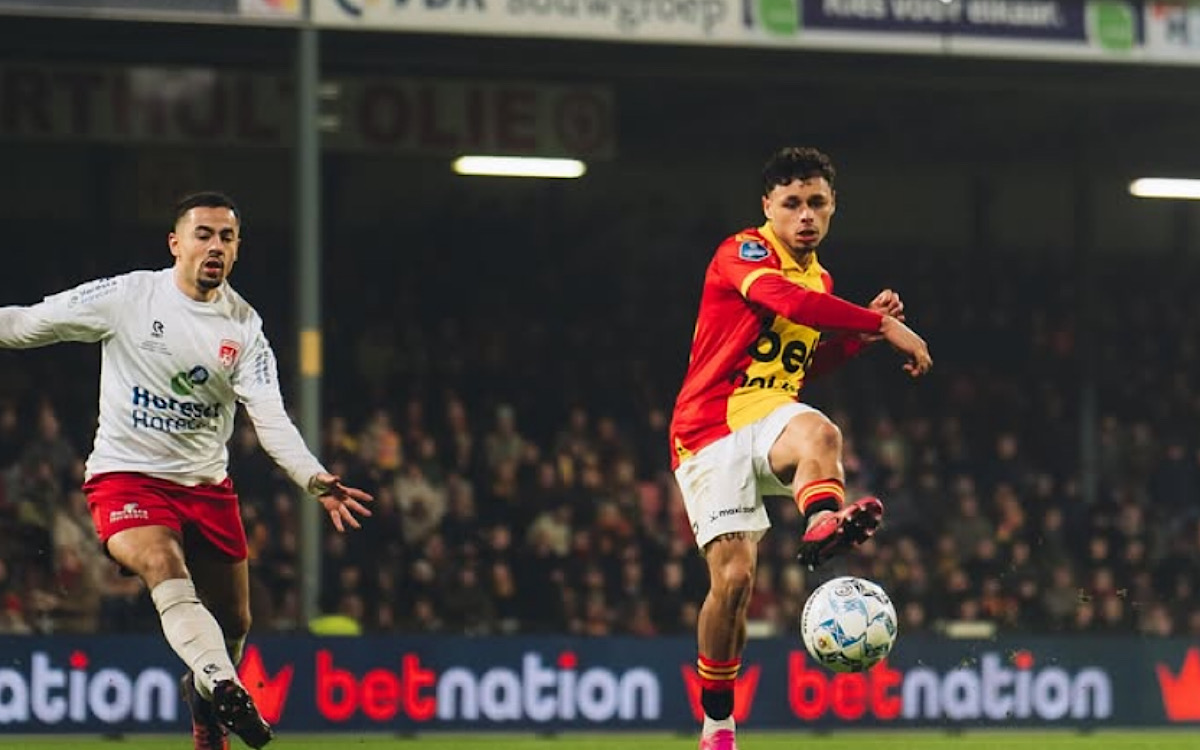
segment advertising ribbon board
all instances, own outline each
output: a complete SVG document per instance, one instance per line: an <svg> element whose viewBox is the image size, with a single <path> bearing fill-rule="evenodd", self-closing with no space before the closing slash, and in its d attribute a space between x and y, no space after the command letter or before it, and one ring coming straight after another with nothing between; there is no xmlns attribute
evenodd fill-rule
<svg viewBox="0 0 1200 750"><path fill-rule="evenodd" d="M297 21L300 11L299 0L0 0L0 15L5 13L87 18L87 17L160 21L212 20L247 21Z"/></svg>
<svg viewBox="0 0 1200 750"><path fill-rule="evenodd" d="M901 52L1138 63L1151 58L1200 65L1200 45L1195 35L1194 6L1183 2L1153 2L1149 0L849 0L314 0L314 18L319 25L333 28L384 29L476 35L517 35L649 43L830 48L866 52ZM1154 51L1146 40L1149 26L1154 25Z"/></svg>
<svg viewBox="0 0 1200 750"><path fill-rule="evenodd" d="M1145 5L1143 17L1144 33L1144 53L1147 60L1162 61L1193 61L1200 56L1200 0L1149 0Z"/></svg>
<svg viewBox="0 0 1200 750"><path fill-rule="evenodd" d="M262 636L251 641L239 670L263 715L284 732L567 730L632 730L694 731L701 717L693 638L634 638L373 636L357 638ZM855 728L1054 728L1163 727L1200 724L1200 645L1184 639L1112 638L1005 638L983 641L944 640L913 635L901 638L891 658L865 674L835 674L814 663L796 639L751 640L735 690L734 719L754 728L797 731ZM181 664L159 636L0 637L0 733L141 732L186 731L187 716L178 692Z"/></svg>

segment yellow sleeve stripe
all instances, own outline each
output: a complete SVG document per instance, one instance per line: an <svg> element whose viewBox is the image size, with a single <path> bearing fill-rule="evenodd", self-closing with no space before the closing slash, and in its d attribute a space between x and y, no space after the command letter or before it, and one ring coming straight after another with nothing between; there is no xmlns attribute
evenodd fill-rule
<svg viewBox="0 0 1200 750"><path fill-rule="evenodd" d="M779 269L764 268L753 271L744 278L740 288L740 292L743 297L747 296L748 290L754 281L763 276L769 274L784 275Z"/></svg>

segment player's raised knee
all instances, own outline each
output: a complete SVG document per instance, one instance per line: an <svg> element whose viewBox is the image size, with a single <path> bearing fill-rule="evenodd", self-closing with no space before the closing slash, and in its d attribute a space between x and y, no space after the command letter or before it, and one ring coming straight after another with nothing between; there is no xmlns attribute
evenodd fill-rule
<svg viewBox="0 0 1200 750"><path fill-rule="evenodd" d="M815 448L822 452L840 453L842 449L842 432L834 423L827 419L823 419L812 429L811 441Z"/></svg>
<svg viewBox="0 0 1200 750"><path fill-rule="evenodd" d="M832 421L822 415L812 414L803 414L793 418L787 425L783 439L803 455L838 454L842 451L842 432Z"/></svg>

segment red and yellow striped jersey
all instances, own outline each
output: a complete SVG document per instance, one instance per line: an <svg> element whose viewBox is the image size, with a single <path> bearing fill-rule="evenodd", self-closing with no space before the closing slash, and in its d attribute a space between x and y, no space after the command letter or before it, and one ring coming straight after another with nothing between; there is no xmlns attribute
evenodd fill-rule
<svg viewBox="0 0 1200 750"><path fill-rule="evenodd" d="M796 401L806 378L812 374L821 334L819 328L832 327L842 330L878 331L881 319L878 314L832 297L832 278L814 256L803 269L766 226L744 230L726 239L718 248L706 272L687 373L678 396L670 430L674 466L712 442L768 415L779 406ZM822 369L830 369L856 353L862 346L857 337L834 340Z"/></svg>

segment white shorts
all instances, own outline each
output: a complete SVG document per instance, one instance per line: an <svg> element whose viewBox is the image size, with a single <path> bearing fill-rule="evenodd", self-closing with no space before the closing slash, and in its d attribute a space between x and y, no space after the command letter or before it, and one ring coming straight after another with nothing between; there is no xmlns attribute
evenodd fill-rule
<svg viewBox="0 0 1200 750"><path fill-rule="evenodd" d="M769 466L769 451L791 419L800 414L821 412L810 406L797 403L779 407L765 417L706 446L679 466L675 472L696 541L701 549L719 535L738 532L749 534L756 542L771 526L763 501L764 496L790 496L793 490L782 483Z"/></svg>

